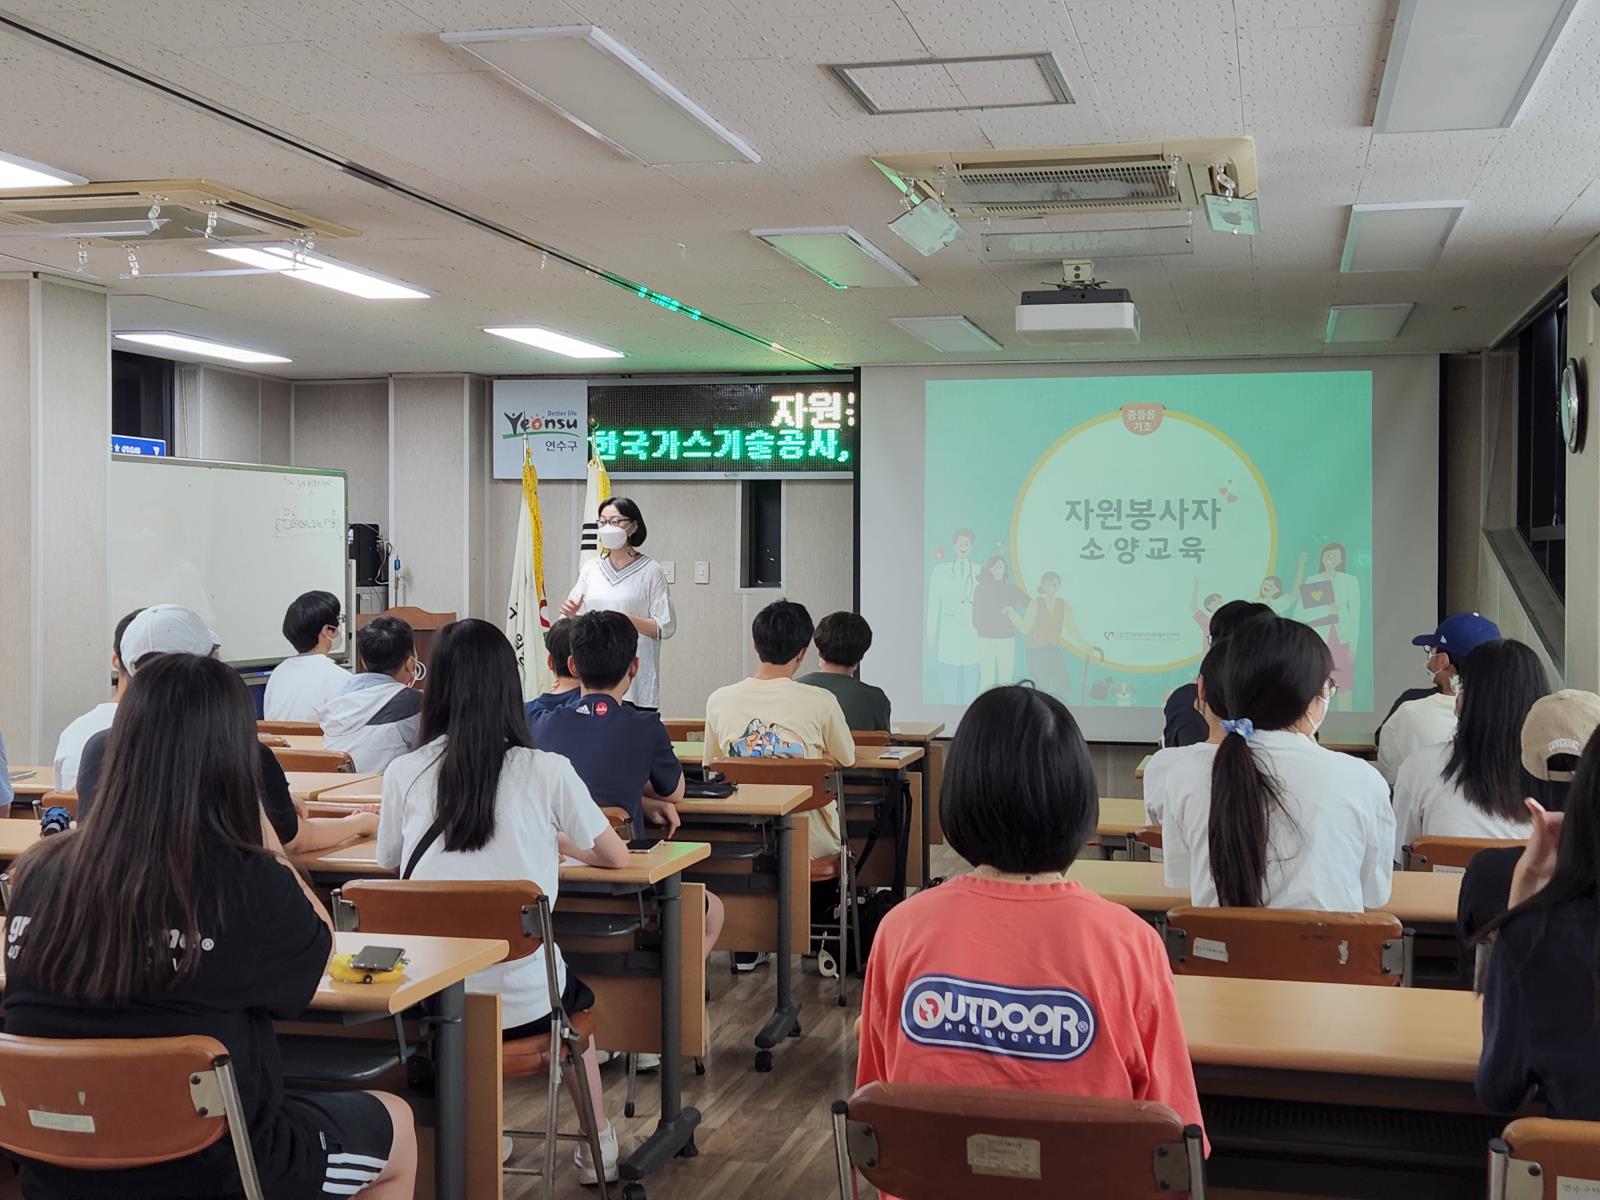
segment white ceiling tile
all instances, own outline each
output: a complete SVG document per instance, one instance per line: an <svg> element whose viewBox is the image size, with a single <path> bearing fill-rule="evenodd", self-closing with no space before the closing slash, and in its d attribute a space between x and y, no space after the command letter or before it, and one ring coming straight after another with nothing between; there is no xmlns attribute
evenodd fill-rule
<svg viewBox="0 0 1600 1200"><path fill-rule="evenodd" d="M1393 0L1273 0L1235 0L1240 29L1279 29L1334 25L1387 24L1393 17Z"/></svg>

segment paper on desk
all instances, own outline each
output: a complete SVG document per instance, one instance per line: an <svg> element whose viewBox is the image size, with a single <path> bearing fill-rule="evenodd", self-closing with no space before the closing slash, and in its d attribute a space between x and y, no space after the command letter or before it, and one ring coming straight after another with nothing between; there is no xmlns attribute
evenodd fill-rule
<svg viewBox="0 0 1600 1200"><path fill-rule="evenodd" d="M587 865L580 860L574 857L566 855L562 855L560 859L560 866L565 867L581 867Z"/></svg>

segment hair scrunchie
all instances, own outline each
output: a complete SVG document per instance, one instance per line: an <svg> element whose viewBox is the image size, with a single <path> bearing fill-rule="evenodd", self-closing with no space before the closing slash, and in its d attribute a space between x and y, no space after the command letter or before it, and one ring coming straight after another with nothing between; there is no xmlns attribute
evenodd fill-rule
<svg viewBox="0 0 1600 1200"><path fill-rule="evenodd" d="M1254 723L1248 718L1242 718L1235 720L1223 720L1220 724L1225 734L1238 734L1246 743L1250 741L1255 731Z"/></svg>

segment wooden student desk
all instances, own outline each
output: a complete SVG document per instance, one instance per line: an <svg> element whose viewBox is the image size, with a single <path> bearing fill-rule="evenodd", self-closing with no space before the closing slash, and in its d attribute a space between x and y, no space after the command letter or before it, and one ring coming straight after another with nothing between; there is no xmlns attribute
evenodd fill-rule
<svg viewBox="0 0 1600 1200"><path fill-rule="evenodd" d="M622 1181L640 1181L692 1145L700 1111L681 1105L682 1066L686 1043L694 1056L706 1053L703 920L683 921L685 900L693 914L704 913L703 886L683 883L681 873L711 857L708 844L685 841L662 841L648 852L631 852L628 865L618 870L563 865L555 919L564 957L595 989L599 1048L660 1053L661 1115L655 1130L620 1166ZM636 915L644 895L652 896L660 919L659 977L628 972L618 978L587 967L586 960L615 957L614 945L603 939L561 933L562 918L579 914ZM376 862L374 839L366 838L346 846L296 859L296 864L321 882L394 875Z"/></svg>
<svg viewBox="0 0 1600 1200"><path fill-rule="evenodd" d="M1143 799L1107 797L1100 797L1099 802L1099 817L1095 834L1101 839L1126 840L1139 831L1148 827L1150 823L1146 818Z"/></svg>
<svg viewBox="0 0 1600 1200"><path fill-rule="evenodd" d="M923 887L932 876L931 844L945 842L938 814L938 804L943 765L943 750L934 741L946 726L939 722L900 722L891 725L890 736L893 744L920 746L925 753L915 764L915 770L920 779L920 870L914 882Z"/></svg>
<svg viewBox="0 0 1600 1200"><path fill-rule="evenodd" d="M36 766L12 763L8 767L8 774L23 772L32 772L25 778L13 780L11 784L14 796L18 802L35 798L53 790L54 770L53 765Z"/></svg>
<svg viewBox="0 0 1600 1200"><path fill-rule="evenodd" d="M357 783L370 783L381 786L381 775L367 775L333 772L285 772L291 796L297 801L310 801L319 799L323 793L339 789Z"/></svg>
<svg viewBox="0 0 1600 1200"><path fill-rule="evenodd" d="M773 1048L781 1044L798 1024L799 1006L792 996L792 959L796 945L806 948L810 936L809 850L807 836L794 836L790 814L812 797L810 786L742 784L726 799L685 799L676 806L684 823L679 835L700 838L713 843L712 854L691 877L720 895L727 913L718 948L739 951L773 951L775 958L775 998L773 1015L755 1036L757 1071L771 1070ZM758 890L773 880L747 853L754 846L768 847L776 861L775 890Z"/></svg>

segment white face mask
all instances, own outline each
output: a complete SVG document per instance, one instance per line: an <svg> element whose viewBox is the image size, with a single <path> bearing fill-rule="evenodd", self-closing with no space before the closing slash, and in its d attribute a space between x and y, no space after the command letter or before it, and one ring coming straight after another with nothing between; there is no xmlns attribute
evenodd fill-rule
<svg viewBox="0 0 1600 1200"><path fill-rule="evenodd" d="M619 526L611 525L599 526L598 533L598 539L601 545L610 550L617 550L623 547L628 541L629 534Z"/></svg>

